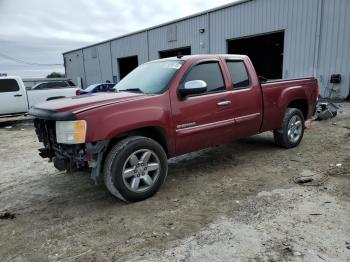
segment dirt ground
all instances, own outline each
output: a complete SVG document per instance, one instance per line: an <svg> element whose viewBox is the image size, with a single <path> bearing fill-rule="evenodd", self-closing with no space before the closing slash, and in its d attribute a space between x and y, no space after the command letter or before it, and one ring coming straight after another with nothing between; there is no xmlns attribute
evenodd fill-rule
<svg viewBox="0 0 350 262"><path fill-rule="evenodd" d="M330 120L312 123L299 147L288 150L279 148L274 145L271 133L266 133L217 147L190 154L170 160L168 180L154 197L142 202L129 204L119 201L108 194L103 186L94 186L86 173L68 174L56 171L52 165L38 156L37 149L41 146L37 141L30 121L0 119L0 216L8 212L16 216L12 219L0 219L0 261L350 261L350 104L342 104L338 117ZM294 177L303 176L314 176L313 186L304 186L294 183Z"/></svg>

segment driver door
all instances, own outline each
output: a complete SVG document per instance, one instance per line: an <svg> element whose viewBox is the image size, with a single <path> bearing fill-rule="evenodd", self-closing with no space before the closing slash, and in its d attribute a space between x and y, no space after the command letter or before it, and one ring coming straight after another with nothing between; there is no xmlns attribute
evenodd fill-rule
<svg viewBox="0 0 350 262"><path fill-rule="evenodd" d="M228 87L224 80L220 62L218 59L211 61L206 61L197 63L191 66L185 74L182 80L179 88L187 82L195 80L202 80L206 82L207 86L207 91L200 94L179 98L172 103L173 116L176 130L176 154L181 154L208 147L220 144L229 141L232 136L234 122L232 104L232 93L226 88Z"/></svg>
<svg viewBox="0 0 350 262"><path fill-rule="evenodd" d="M20 87L15 79L7 78L3 78L5 79L0 79L0 115L12 114L23 113L27 111L27 103L26 94L24 88L20 88Z"/></svg>

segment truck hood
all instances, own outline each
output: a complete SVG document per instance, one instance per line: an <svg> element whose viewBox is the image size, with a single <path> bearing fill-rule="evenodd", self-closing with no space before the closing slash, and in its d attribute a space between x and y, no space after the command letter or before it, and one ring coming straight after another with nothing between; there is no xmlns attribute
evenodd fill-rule
<svg viewBox="0 0 350 262"><path fill-rule="evenodd" d="M146 97L145 94L126 92L122 92L118 93L99 93L87 94L73 97L54 100L43 103L37 105L31 110L30 114L35 115L34 111L43 110L61 112L67 112L75 114L88 110L102 106L134 100L140 99Z"/></svg>

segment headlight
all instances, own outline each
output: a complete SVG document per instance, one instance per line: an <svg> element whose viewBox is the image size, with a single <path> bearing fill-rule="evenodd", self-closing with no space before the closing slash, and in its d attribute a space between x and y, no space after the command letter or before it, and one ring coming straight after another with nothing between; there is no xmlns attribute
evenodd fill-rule
<svg viewBox="0 0 350 262"><path fill-rule="evenodd" d="M68 144L76 144L85 143L86 133L86 129L87 125L85 120L78 120L76 121L56 121L56 135L57 143Z"/></svg>

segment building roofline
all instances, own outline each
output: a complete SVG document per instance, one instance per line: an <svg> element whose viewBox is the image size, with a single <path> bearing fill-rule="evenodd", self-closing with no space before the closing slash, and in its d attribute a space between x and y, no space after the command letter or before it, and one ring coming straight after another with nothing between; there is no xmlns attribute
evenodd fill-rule
<svg viewBox="0 0 350 262"><path fill-rule="evenodd" d="M64 55L74 52L82 50L87 48L96 46L102 44L103 44L119 39L145 32L162 27L168 25L186 20L214 12L220 10L230 7L238 5L255 0L237 0L237 1L223 5L203 11L190 15L167 22L150 27L136 31L122 35L93 44L92 44L78 48L62 53Z"/></svg>

